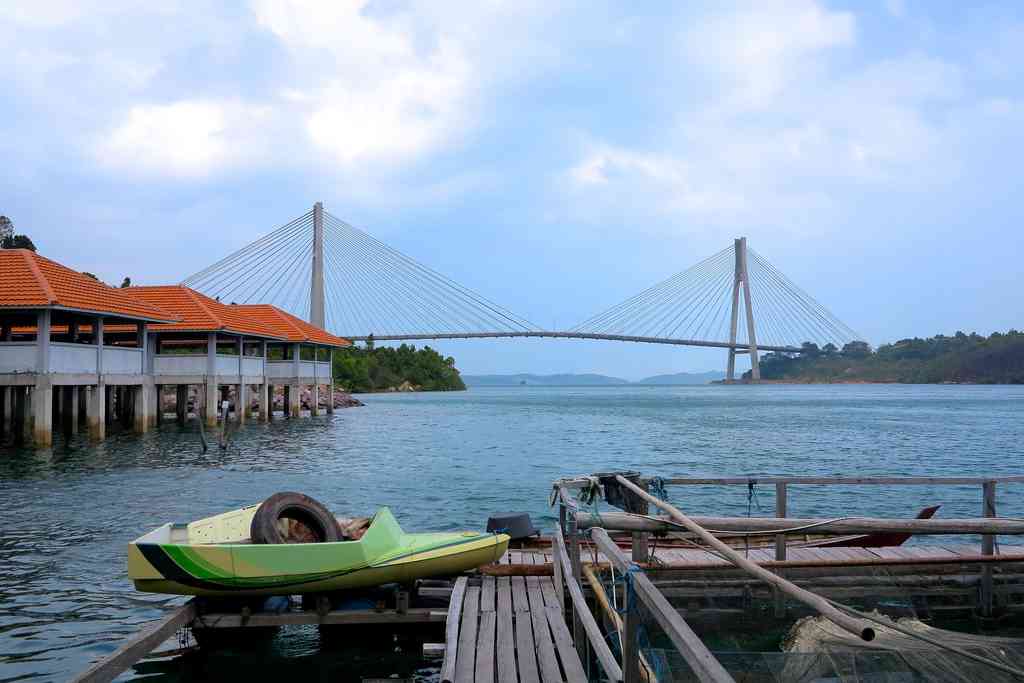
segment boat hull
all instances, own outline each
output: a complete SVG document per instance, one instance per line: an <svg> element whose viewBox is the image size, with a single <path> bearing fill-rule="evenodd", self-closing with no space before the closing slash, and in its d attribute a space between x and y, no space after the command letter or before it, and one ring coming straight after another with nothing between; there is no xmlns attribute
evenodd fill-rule
<svg viewBox="0 0 1024 683"><path fill-rule="evenodd" d="M405 534L386 509L378 513L370 528L361 540L330 543L263 545L244 543L170 543L148 542L145 536L128 546L128 573L138 590L159 593L205 596L291 595L330 592L460 573L498 560L506 552L509 539L505 534L460 533Z"/></svg>

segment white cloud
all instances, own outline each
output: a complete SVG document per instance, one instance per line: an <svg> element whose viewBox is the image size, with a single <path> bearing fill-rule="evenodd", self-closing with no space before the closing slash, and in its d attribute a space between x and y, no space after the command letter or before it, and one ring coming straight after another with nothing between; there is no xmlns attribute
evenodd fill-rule
<svg viewBox="0 0 1024 683"><path fill-rule="evenodd" d="M194 101L186 100L164 105L141 105L132 107L121 124L114 129L108 138L98 145L96 151L101 161L110 166L183 175L200 175L245 159L259 158L261 145L251 134L268 115L266 110L232 102Z"/></svg>
<svg viewBox="0 0 1024 683"><path fill-rule="evenodd" d="M258 0L253 6L258 22L280 40L301 70L308 70L314 77L302 79L305 84L289 89L288 100L306 105L294 112L303 118L310 142L344 165L409 160L437 147L468 122L467 99L474 74L458 40L442 31L430 31L418 37L421 21L411 13L400 13L378 18L369 14L366 0L323 3L312 0Z"/></svg>
<svg viewBox="0 0 1024 683"><path fill-rule="evenodd" d="M812 0L776 0L755 4L750 7L709 17L685 33L682 42L690 59L716 76L727 80L732 89L731 97L733 102L751 106L762 106L772 101L788 84L817 69L823 50L853 45L855 37L856 22L852 13L828 11Z"/></svg>
<svg viewBox="0 0 1024 683"><path fill-rule="evenodd" d="M598 139L586 144L578 162L568 170L572 202L609 207L609 196L623 204L623 211L661 212L700 219L680 225L729 225L754 223L786 228L825 230L850 194L872 189L911 191L939 186L957 176L959 161L950 119L962 102L966 91L964 68L921 53L851 65L833 56L851 48L857 30L852 16L805 1L773 4L774 12L759 3L753 9L712 16L694 26L686 35L699 36L701 49L687 48L694 66L716 84L705 93L687 92L678 109L675 129L667 131L656 150Z"/></svg>

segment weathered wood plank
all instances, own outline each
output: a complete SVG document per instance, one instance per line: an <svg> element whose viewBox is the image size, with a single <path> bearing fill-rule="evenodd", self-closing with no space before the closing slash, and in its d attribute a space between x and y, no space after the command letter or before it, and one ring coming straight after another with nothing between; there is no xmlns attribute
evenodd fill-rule
<svg viewBox="0 0 1024 683"><path fill-rule="evenodd" d="M561 604L556 593L553 580L552 578L544 577L539 579L541 592L543 597L545 606L548 607L561 607Z"/></svg>
<svg viewBox="0 0 1024 683"><path fill-rule="evenodd" d="M497 667L498 683L518 683L515 649L515 637L510 592L506 586L506 599L504 604L501 597L503 589L499 583L498 602L499 606L496 615L496 633Z"/></svg>
<svg viewBox="0 0 1024 683"><path fill-rule="evenodd" d="M515 612L514 619L517 664L521 683L540 683L540 676L538 670L536 656L536 650L530 613L526 611Z"/></svg>
<svg viewBox="0 0 1024 683"><path fill-rule="evenodd" d="M480 612L491 612L495 611L495 603L496 581L495 577L491 576L483 576L480 597Z"/></svg>
<svg viewBox="0 0 1024 683"><path fill-rule="evenodd" d="M532 623L537 659L543 683L562 683L561 673L555 653L551 632L547 622L546 611L542 603L535 607L531 604L530 618Z"/></svg>
<svg viewBox="0 0 1024 683"><path fill-rule="evenodd" d="M529 608L532 611L542 610L544 606L543 594L541 592L540 585L541 577L525 577Z"/></svg>
<svg viewBox="0 0 1024 683"><path fill-rule="evenodd" d="M166 615L162 618L145 626L137 635L109 655L95 663L73 679L73 683L107 683L158 646L179 629L191 623L197 617L197 609L191 601Z"/></svg>
<svg viewBox="0 0 1024 683"><path fill-rule="evenodd" d="M461 618L463 603L468 581L467 577L461 577L456 580L453 588L447 615L445 653L442 665L441 676L442 683L450 683L454 680Z"/></svg>
<svg viewBox="0 0 1024 683"><path fill-rule="evenodd" d="M495 609L499 612L507 612L511 614L512 610L511 577L497 577L496 600L497 604Z"/></svg>
<svg viewBox="0 0 1024 683"><path fill-rule="evenodd" d="M513 608L515 612L526 612L530 609L527 597L525 577L516 576L511 578L511 589L513 601Z"/></svg>
<svg viewBox="0 0 1024 683"><path fill-rule="evenodd" d="M586 683L587 677L582 664L575 649L572 637L558 607L545 607L548 624L554 639L555 646L565 674L565 680L569 683Z"/></svg>
<svg viewBox="0 0 1024 683"><path fill-rule="evenodd" d="M458 652L456 660L454 683L472 683L475 673L475 664L479 611L479 598L480 588L476 586L469 586L466 590L460 627L460 632L458 642Z"/></svg>
<svg viewBox="0 0 1024 683"><path fill-rule="evenodd" d="M553 548L556 554L560 556L560 561L566 569L565 574L565 584L573 606L574 614L578 616L593 650L610 681L622 681L622 672L620 666L612 654L602 630L597 623L587 604L580 585L571 574L567 557L567 549L560 529L556 529L556 535Z"/></svg>
<svg viewBox="0 0 1024 683"><path fill-rule="evenodd" d="M474 683L495 683L495 663L496 613L492 611L481 611L477 643Z"/></svg>

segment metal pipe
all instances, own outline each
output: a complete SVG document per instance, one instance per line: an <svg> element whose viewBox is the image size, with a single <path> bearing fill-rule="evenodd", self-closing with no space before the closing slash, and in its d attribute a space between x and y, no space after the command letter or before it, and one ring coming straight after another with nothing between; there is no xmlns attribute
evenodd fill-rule
<svg viewBox="0 0 1024 683"><path fill-rule="evenodd" d="M858 517L826 518L792 518L693 516L691 520L712 533L725 533L739 535L750 533L768 536L788 530L794 533L858 534L863 533L895 533L957 535L997 534L1004 535L1024 535L1024 519L986 518L946 519L903 519ZM665 517L645 516L622 512L594 513L579 510L575 515L580 528L600 527L614 531L643 531L656 532L679 531L681 524Z"/></svg>

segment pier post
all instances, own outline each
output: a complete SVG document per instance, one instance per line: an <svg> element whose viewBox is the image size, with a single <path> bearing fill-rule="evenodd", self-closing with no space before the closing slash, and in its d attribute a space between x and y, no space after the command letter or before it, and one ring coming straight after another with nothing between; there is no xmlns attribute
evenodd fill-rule
<svg viewBox="0 0 1024 683"><path fill-rule="evenodd" d="M132 418L133 416L133 427L135 432L140 434L148 432L149 427L149 418L151 397L152 389L144 383L136 386L132 387L133 397Z"/></svg>
<svg viewBox="0 0 1024 683"><path fill-rule="evenodd" d="M53 409L53 389L48 375L42 375L37 378L31 399L33 419L33 441L36 447L51 447L53 438L52 433L53 425L52 421Z"/></svg>
<svg viewBox="0 0 1024 683"><path fill-rule="evenodd" d="M90 439L95 442L102 441L105 437L107 417L106 416L106 411L108 404L108 392L107 388L103 383L99 383L91 388L89 398L89 405L87 417Z"/></svg>
<svg viewBox="0 0 1024 683"><path fill-rule="evenodd" d="M239 424L244 424L249 410L248 389L248 385L242 381L237 385L236 394L236 418Z"/></svg>
<svg viewBox="0 0 1024 683"><path fill-rule="evenodd" d="M334 412L335 408L334 404L335 400L334 398L335 390L333 375L333 348L331 348L328 353L329 371L329 378L327 408L327 413L331 416Z"/></svg>
<svg viewBox="0 0 1024 683"><path fill-rule="evenodd" d="M994 606L993 573L991 564L987 563L982 568L980 591L981 612L983 616L989 617L993 616ZM982 516L992 518L996 516L996 481L988 481L983 484ZM995 551L995 535L982 535L982 555L993 555Z"/></svg>
<svg viewBox="0 0 1024 683"><path fill-rule="evenodd" d="M288 401L288 407L289 417L298 418L301 416L301 389L302 385L297 382L290 387L290 391L286 390Z"/></svg>
<svg viewBox="0 0 1024 683"><path fill-rule="evenodd" d="M272 394L271 387L265 380L259 387L259 394L258 398L259 408L259 420L262 422L269 422L271 418L272 408L270 404Z"/></svg>
<svg viewBox="0 0 1024 683"><path fill-rule="evenodd" d="M204 409L206 425L210 427L216 427L218 413L216 352L217 334L212 332L208 334L207 347L207 369L204 399Z"/></svg>

